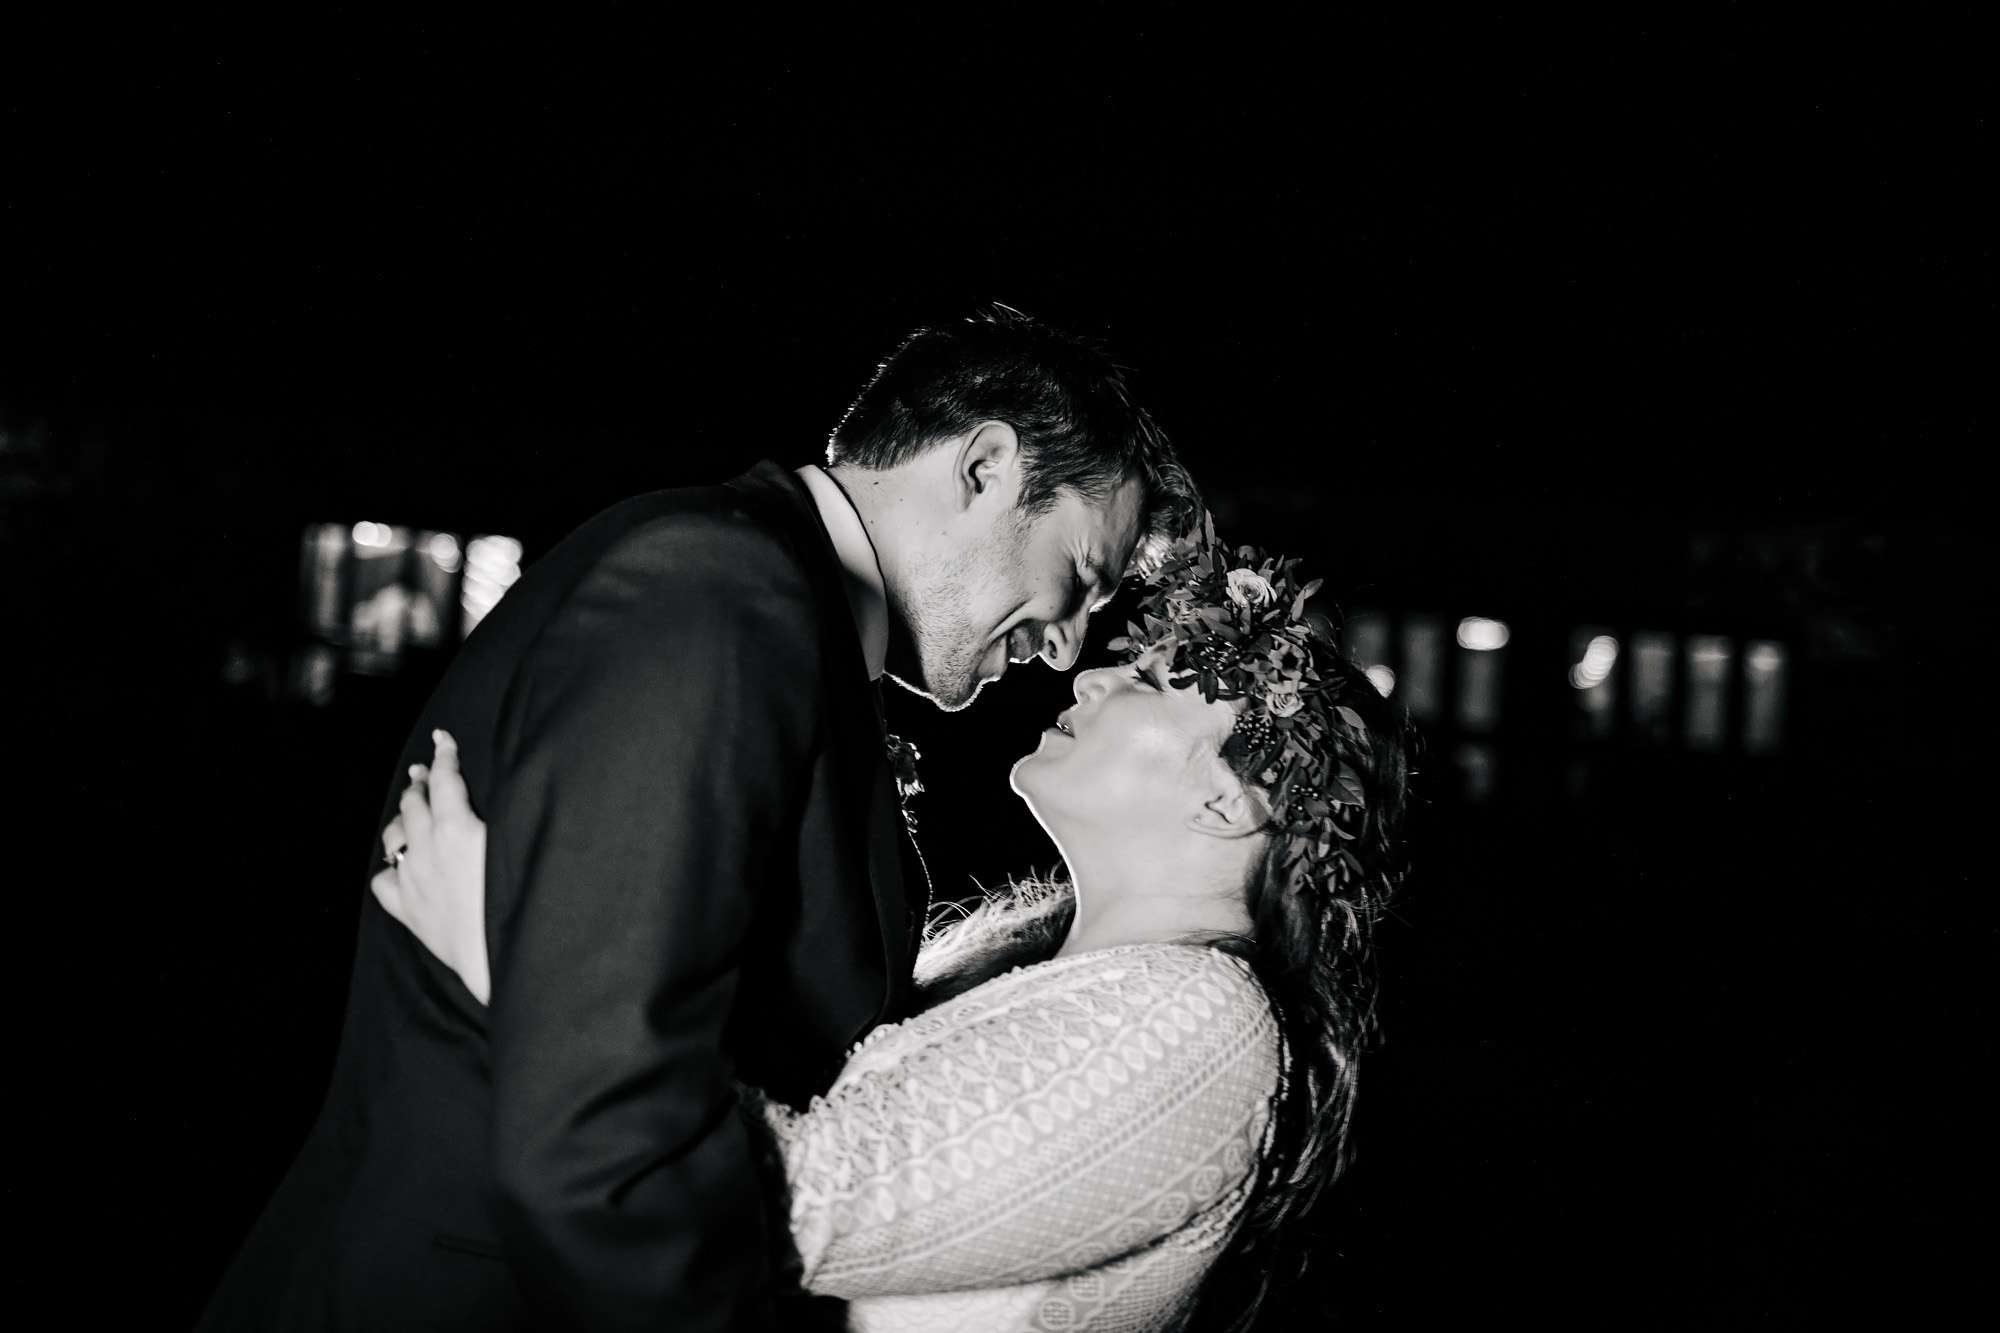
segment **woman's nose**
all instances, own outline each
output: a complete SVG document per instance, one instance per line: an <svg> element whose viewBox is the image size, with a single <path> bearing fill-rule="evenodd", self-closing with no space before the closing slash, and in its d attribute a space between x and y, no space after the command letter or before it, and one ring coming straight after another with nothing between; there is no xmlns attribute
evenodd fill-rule
<svg viewBox="0 0 2000 1333"><path fill-rule="evenodd" d="M1097 668L1078 674L1073 689L1073 694L1078 703L1086 703L1103 696L1109 689L1119 672L1114 668Z"/></svg>

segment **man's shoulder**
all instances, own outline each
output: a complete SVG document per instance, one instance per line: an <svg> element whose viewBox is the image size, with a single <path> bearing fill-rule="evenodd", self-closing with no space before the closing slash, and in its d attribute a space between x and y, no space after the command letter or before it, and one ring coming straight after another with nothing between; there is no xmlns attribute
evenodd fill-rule
<svg viewBox="0 0 2000 1333"><path fill-rule="evenodd" d="M597 514L564 541L592 562L621 555L663 562L668 571L726 584L777 577L805 579L825 561L824 544L804 492L785 485L786 473L774 464L764 464L726 483L661 490L633 496Z"/></svg>

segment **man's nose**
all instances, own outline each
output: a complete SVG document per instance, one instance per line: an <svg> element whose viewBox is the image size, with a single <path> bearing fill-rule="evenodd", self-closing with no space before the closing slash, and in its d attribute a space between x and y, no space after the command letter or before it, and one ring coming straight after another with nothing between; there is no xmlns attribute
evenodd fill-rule
<svg viewBox="0 0 2000 1333"><path fill-rule="evenodd" d="M1068 671L1076 662L1082 635L1079 630L1073 630L1068 624L1053 624L1044 629L1044 642L1041 654L1051 667L1058 672Z"/></svg>

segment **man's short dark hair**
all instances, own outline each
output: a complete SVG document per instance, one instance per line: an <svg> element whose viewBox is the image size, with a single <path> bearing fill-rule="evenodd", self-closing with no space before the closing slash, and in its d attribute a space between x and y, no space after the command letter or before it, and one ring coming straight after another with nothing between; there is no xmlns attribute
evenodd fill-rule
<svg viewBox="0 0 2000 1333"><path fill-rule="evenodd" d="M997 303L955 324L914 331L882 365L845 414L829 439L828 462L877 469L894 467L988 420L1010 424L1020 440L1023 462L1021 507L1030 517L1045 513L1065 491L1100 504L1127 478L1137 478L1143 490L1140 562L1150 549L1187 531L1201 513L1199 495L1164 434L1132 397L1123 370L1097 345Z"/></svg>

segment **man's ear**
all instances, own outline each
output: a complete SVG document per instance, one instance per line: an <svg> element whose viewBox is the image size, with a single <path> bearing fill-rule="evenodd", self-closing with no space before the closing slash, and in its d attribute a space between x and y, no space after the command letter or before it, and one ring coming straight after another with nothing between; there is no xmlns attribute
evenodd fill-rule
<svg viewBox="0 0 2000 1333"><path fill-rule="evenodd" d="M1018 489L1019 441L1013 426L998 420L983 422L966 436L957 453L954 480L958 509L968 509L979 498L999 493L1004 495Z"/></svg>
<svg viewBox="0 0 2000 1333"><path fill-rule="evenodd" d="M1243 783L1230 774L1228 782L1217 789L1187 820L1188 827L1207 836L1234 838L1252 835L1266 829L1270 819L1269 809L1261 791Z"/></svg>

